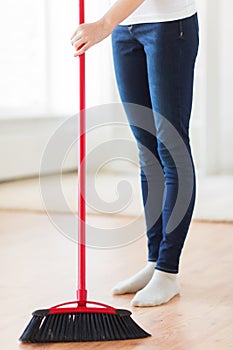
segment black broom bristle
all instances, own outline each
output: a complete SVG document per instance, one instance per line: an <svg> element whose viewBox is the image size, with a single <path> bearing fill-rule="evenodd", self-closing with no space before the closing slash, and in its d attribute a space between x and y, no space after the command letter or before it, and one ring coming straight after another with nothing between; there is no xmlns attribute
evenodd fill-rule
<svg viewBox="0 0 233 350"><path fill-rule="evenodd" d="M131 312L127 310L122 310L118 309L115 314L87 312L56 314L49 314L49 310L41 310L34 312L31 320L19 340L26 343L67 342L81 342L100 341L121 340L143 338L150 336L151 335L146 332L130 317Z"/></svg>

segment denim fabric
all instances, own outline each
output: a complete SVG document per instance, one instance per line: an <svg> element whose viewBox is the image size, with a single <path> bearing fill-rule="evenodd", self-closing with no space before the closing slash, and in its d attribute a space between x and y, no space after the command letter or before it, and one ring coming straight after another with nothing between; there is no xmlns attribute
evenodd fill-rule
<svg viewBox="0 0 233 350"><path fill-rule="evenodd" d="M193 211L195 199L195 171L191 152L189 136L189 125L192 103L194 67L198 48L198 23L197 14L190 17L174 21L157 23L139 24L124 26L120 25L115 28L112 34L112 43L114 63L116 78L121 99L123 103L130 126L137 143L139 152L141 182L148 241L148 261L157 261L156 268L165 272L178 273L180 256L189 227ZM145 106L145 113L140 109L136 105Z"/></svg>

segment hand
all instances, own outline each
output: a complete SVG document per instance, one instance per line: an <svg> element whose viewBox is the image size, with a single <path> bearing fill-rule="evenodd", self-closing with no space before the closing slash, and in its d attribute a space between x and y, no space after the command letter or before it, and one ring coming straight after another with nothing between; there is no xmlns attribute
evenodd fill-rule
<svg viewBox="0 0 233 350"><path fill-rule="evenodd" d="M96 22L88 24L82 24L78 26L71 38L71 43L75 49L75 53L74 56L76 57L82 54L91 47L104 39L109 35L110 35L113 29L111 26L107 25L102 21L101 20Z"/></svg>

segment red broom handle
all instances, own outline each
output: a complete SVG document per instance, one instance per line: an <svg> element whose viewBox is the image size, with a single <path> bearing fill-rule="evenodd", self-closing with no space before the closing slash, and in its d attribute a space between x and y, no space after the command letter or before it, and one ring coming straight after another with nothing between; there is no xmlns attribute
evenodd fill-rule
<svg viewBox="0 0 233 350"><path fill-rule="evenodd" d="M85 158L86 154L86 116L85 107L86 109L85 100L85 54L82 54L79 58L79 97L80 105L79 112L80 110L79 119L79 144L78 151L79 149L78 189L78 281L77 298L80 306L85 306L87 298L86 281L86 205L85 201L86 185L86 162ZM84 0L79 0L79 22L80 24L84 23L85 17L85 7Z"/></svg>

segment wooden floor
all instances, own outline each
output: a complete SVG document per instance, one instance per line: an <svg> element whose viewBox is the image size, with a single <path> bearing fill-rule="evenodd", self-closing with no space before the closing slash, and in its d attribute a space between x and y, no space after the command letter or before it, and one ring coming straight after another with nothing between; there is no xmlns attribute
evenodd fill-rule
<svg viewBox="0 0 233 350"><path fill-rule="evenodd" d="M24 349L28 350L37 349L45 350L60 349L64 350L85 349L103 349L172 350L229 350L233 348L233 224L210 223L194 222L191 227L182 258L180 278L182 295L173 299L169 304L153 308L132 308L128 305L133 295L113 297L110 293L110 289L118 280L128 277L144 265L146 257L146 240L142 238L133 243L121 248L108 250L88 249L88 285L90 299L104 302L116 307L125 308L132 311L134 320L146 330L151 333L152 337L141 340L111 342L28 345L19 343L18 339L31 317L31 312L36 309L50 307L58 303L74 299L76 287L76 245L71 241L60 234L51 223L46 215L33 213L0 211L0 245L1 249L0 260L1 277L0 282L0 314L0 348L5 350ZM111 219L102 217L92 217L91 221L99 225ZM117 224L122 223L128 219L114 218Z"/></svg>

